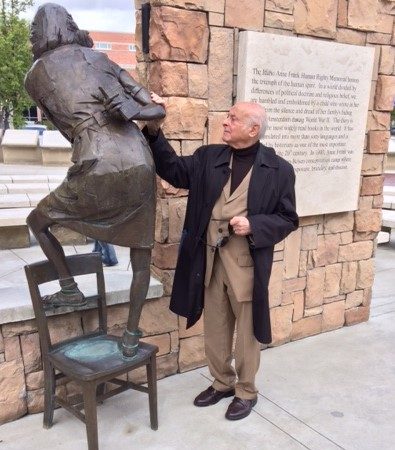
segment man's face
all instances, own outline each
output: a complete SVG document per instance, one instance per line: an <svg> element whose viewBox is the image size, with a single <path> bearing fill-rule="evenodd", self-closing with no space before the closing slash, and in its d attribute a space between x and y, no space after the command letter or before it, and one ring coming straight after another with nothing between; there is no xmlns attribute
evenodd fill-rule
<svg viewBox="0 0 395 450"><path fill-rule="evenodd" d="M252 135L253 127L249 123L248 116L248 112L242 105L236 104L230 109L226 118L223 123L223 131L222 140L234 148L244 148L251 145L251 139L254 139Z"/></svg>

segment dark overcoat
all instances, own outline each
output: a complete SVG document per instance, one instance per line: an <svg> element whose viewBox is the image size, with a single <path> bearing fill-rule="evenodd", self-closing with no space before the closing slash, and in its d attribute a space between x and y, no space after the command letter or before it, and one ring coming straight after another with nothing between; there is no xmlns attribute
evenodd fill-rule
<svg viewBox="0 0 395 450"><path fill-rule="evenodd" d="M200 318L204 305L204 285L206 258L205 236L212 210L230 175L231 148L226 145L209 145L200 147L192 156L181 157L176 154L160 130L158 137L153 137L145 133L152 149L158 175L175 187L189 190L189 195L184 226L180 246L171 299L170 308L173 312L187 318L187 327L191 326ZM252 232L249 242L251 256L254 262L253 313L254 334L261 343L271 343L271 331L268 296L268 286L272 266L274 245L284 239L287 235L298 227L298 217L296 212L294 187L295 177L293 167L272 149L261 144L253 167L248 194L248 217Z"/></svg>

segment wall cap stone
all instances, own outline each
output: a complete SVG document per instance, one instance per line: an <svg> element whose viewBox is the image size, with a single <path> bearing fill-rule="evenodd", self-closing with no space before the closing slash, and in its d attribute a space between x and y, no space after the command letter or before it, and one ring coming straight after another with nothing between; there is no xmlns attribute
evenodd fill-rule
<svg viewBox="0 0 395 450"><path fill-rule="evenodd" d="M3 288L0 289L0 296L3 300L0 304L0 324L13 323L33 319L35 318L33 309L27 284ZM119 304L128 303L129 299L130 284L132 279L132 270L124 273L105 273L106 296L107 306ZM96 291L95 289L96 283L94 279L95 275L91 275L79 280L79 277L75 277L83 293L87 296L95 295ZM147 296L147 300L161 297L163 294L163 285L156 279L151 277ZM53 282L45 285L42 290L42 294L47 294L55 292L58 288L57 282ZM65 314L75 311L73 308L64 308L62 307L48 313L48 316ZM78 311L95 308L92 306L86 306L88 307L79 308Z"/></svg>

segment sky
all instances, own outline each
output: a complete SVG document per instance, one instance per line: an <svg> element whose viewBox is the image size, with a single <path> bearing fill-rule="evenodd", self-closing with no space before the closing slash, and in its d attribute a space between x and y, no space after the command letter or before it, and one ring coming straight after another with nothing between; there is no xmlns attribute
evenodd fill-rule
<svg viewBox="0 0 395 450"><path fill-rule="evenodd" d="M55 1L52 3L57 3L65 7L72 16L80 29L84 29L90 31L106 31L129 32L134 32L135 27L134 0L63 0ZM34 0L33 7L29 8L26 12L20 15L30 21L31 21L38 7L43 4L48 2L48 0Z"/></svg>

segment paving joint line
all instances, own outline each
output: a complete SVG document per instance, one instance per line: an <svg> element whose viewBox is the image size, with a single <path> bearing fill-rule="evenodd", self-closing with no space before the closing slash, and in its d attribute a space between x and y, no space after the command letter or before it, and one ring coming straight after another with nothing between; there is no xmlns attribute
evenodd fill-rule
<svg viewBox="0 0 395 450"><path fill-rule="evenodd" d="M395 296L393 292L391 292L391 294L376 295L373 297L372 298L372 305L373 303L373 302L378 301L383 298L394 298L394 302L395 300Z"/></svg>
<svg viewBox="0 0 395 450"><path fill-rule="evenodd" d="M391 310L393 311L389 311L374 315L371 314L370 317L371 318L379 317L385 315L395 313L395 310Z"/></svg>
<svg viewBox="0 0 395 450"><path fill-rule="evenodd" d="M298 443L305 448L309 450L313 450L309 447L308 447L304 444L289 433L273 422L262 415L262 414L255 410L253 410L256 414L278 429L282 432L287 435L293 440Z"/></svg>
<svg viewBox="0 0 395 450"><path fill-rule="evenodd" d="M17 272L22 269L24 268L22 267L20 267L20 268L13 270L4 274L5 275L0 275L0 279L1 279L5 277L13 274Z"/></svg>
<svg viewBox="0 0 395 450"><path fill-rule="evenodd" d="M11 249L11 251L15 256L21 260L26 264L28 264L28 262L23 258L16 253L15 253L14 249Z"/></svg>
<svg viewBox="0 0 395 450"><path fill-rule="evenodd" d="M389 305L395 303L395 299L390 302L381 304L376 304L375 306L371 307L371 309L375 309L380 307L383 306ZM391 295L380 297L384 299L385 298L392 298L394 294L391 294Z"/></svg>
<svg viewBox="0 0 395 450"><path fill-rule="evenodd" d="M258 395L265 399L276 406L290 416L308 428L328 441L332 443L340 449L343 450L347 450L332 440L297 417L279 405L262 394L258 393ZM294 440L299 443L307 449L312 450L311 449L294 437L277 425L268 419L258 412L254 410L254 412L270 423L277 428L289 436ZM201 372L201 376L205 378L212 383L212 380Z"/></svg>
<svg viewBox="0 0 395 450"><path fill-rule="evenodd" d="M311 449L301 442L279 426L271 421L265 417L260 413L254 409L252 411L262 418L275 427L282 432L287 435L293 440L301 445L308 450L312 450ZM201 373L201 376L211 382L212 382L212 379L211 379L204 374Z"/></svg>
<svg viewBox="0 0 395 450"><path fill-rule="evenodd" d="M322 437L332 443L338 447L343 450L347 450L341 446L331 439L320 432L290 412L286 410L286 409L279 405L275 402L262 394L258 394L260 395L268 401L270 402L289 415L304 425L308 428Z"/></svg>
<svg viewBox="0 0 395 450"><path fill-rule="evenodd" d="M376 270L375 268L375 277L378 273L389 272L387 271L392 271L395 269L393 267L389 268L378 269Z"/></svg>

